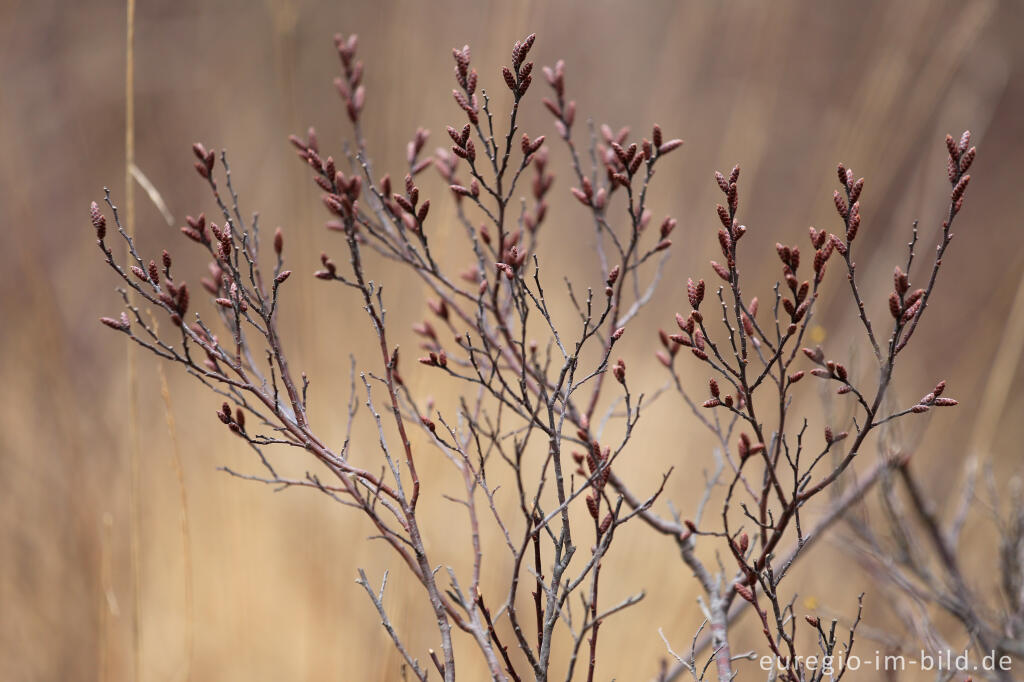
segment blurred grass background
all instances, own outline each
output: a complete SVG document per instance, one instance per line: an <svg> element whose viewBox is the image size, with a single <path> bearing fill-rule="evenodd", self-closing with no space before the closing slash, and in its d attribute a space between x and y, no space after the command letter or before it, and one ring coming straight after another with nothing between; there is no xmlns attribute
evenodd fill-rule
<svg viewBox="0 0 1024 682"><path fill-rule="evenodd" d="M315 124L324 148L337 152L348 129L331 83L338 67L330 36L358 31L367 84L366 130L378 170L401 176L406 142L419 124L435 131L430 146L444 143L444 125L463 120L451 100L451 47L470 42L483 87L501 92L500 71L513 41L535 30L537 66L566 59L568 90L586 117L645 135L654 121L688 143L660 168L651 198L656 220L668 213L679 219L669 272L657 297L623 342L632 381L654 387L664 379L653 360L654 330L684 306L681 284L689 273L708 277L715 246L713 171L742 163L741 212L749 230L746 267L766 295L777 271L773 242L805 243L808 224L837 230L831 198L837 160L867 177L858 259L874 312L885 317L885 296L914 218L921 218L923 243L933 245L946 195L943 136L971 128L980 153L933 307L898 375L906 399L915 399L943 377L962 407L913 421L915 468L942 501L971 449L991 459L1000 477L1020 471L1021 409L1019 347L1003 344L1002 365L992 372L1024 268L1020 159L1024 153L1024 12L1019 2L617 2L155 2L140 0L136 22L136 162L161 192L177 222L212 206L191 168L191 142L228 149L244 208L261 211L263 226L283 225L292 269L310 272L321 250L341 251L340 241L324 232L317 192L284 138ZM0 222L0 678L7 680L133 679L133 583L129 543L129 414L124 341L95 322L119 309L112 278L96 252L86 209L107 184L123 204L125 9L119 2L0 2ZM354 576L364 566L375 580L393 561L360 518L313 493L272 491L216 473L217 465L252 471L253 458L212 416L218 401L170 367L167 403L153 360L140 356L140 680L397 680L399 662ZM669 543L640 527L617 543L604 573L609 601L648 586L648 600L605 626L600 679L647 680L665 652L657 627L681 650L700 621L694 584ZM329 438L342 434L349 352L369 362L370 329L346 293L294 276L287 297L292 362L313 377L313 415ZM701 486L710 446L678 404L666 399L650 409L627 475L642 489L675 465L666 498L689 510ZM849 556L823 543L801 573L800 591L825 613L851 614L857 592L867 590L867 624L894 628L867 577L849 569ZM594 278L577 245L593 243L589 223L568 198L569 178L559 174L541 253L551 272ZM421 655L435 642L418 593L396 565L387 599L393 620ZM835 271L819 312L831 353L868 359ZM191 283L204 266L138 191L138 234L147 254L168 244ZM391 319L414 321L425 313L421 296L394 294L414 282L383 270ZM992 537L980 525L965 550L981 587L991 585ZM547 85L536 78L521 129L554 137L539 99ZM410 384L442 401L457 389L408 368ZM182 535L182 502L166 405L174 420L191 534ZM452 491L449 467L437 456L427 470ZM436 506L429 522L450 525L451 507ZM432 219L439 234L457 234L439 211ZM463 679L483 679L472 663L459 671ZM564 169L564 151L553 144L553 167ZM406 346L416 341L404 327L395 338ZM182 541L191 547L191 584ZM427 197L443 195L432 176ZM458 543L437 552L457 556Z"/></svg>

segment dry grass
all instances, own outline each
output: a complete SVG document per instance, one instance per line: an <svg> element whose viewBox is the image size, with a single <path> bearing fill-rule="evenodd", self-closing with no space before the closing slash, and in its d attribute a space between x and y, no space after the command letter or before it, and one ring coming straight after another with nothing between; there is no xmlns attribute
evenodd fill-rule
<svg viewBox="0 0 1024 682"><path fill-rule="evenodd" d="M470 42L481 74L494 74L511 40L535 29L539 63L565 57L581 111L616 125L658 123L688 140L682 155L660 171L655 203L678 218L685 246L672 260L679 273L700 267L712 244L713 169L743 162L747 205L765 232L803 238L808 224L831 220L832 164L842 159L868 178L862 235L867 250L897 250L912 217L936 230L944 178L939 140L947 130L974 129L980 154L968 204L937 297L945 303L918 333L919 352L898 379L925 392L939 373L965 402L953 418L932 421L919 449L927 486L938 491L954 484L971 445L991 454L998 472L1020 471L1020 366L1024 196L1017 187L1024 148L1023 11L1012 2L731 3L512 3L390 2L207 3L190 1L139 4L136 18L134 156L177 216L209 208L190 168L189 146L196 138L231 150L242 199L268 223L286 225L297 272L307 271L330 238L321 228L317 201L283 136L312 122L332 144L345 128L330 82L335 67L329 37L336 31L359 31L372 103L367 132L381 167L399 165L405 140L420 123L439 133L458 114L449 100L450 47ZM354 577L360 565L377 577L389 563L385 549L366 542L367 525L315 495L250 487L213 471L220 464L246 469L251 457L215 420L215 402L175 373L166 377L175 408L160 398L163 377L141 361L135 402L122 346L94 322L116 305L86 222L87 202L125 181L124 4L87 2L62 6L10 1L0 9L4 103L0 108L0 321L0 680L181 680L376 680L396 679L398 661ZM665 650L657 626L674 642L686 641L699 621L688 579L667 543L643 531L620 546L604 570L653 587L649 601L602 633L619 641L622 654L603 663L603 678L646 680ZM314 320L312 310L339 310L338 294L301 277L294 284L290 339L302 369L314 369L314 420L329 425L343 403L348 351L364 355L372 336L343 317ZM661 410L644 425L652 456L634 464L636 480L653 480L668 462L678 465L669 497L681 501L701 486L702 442L678 451L678 416ZM847 611L868 579L848 572L843 593L828 592L829 576L849 561L825 543L814 551L819 571L804 578L804 593L826 613ZM396 571L389 603L396 626L411 632L424 610ZM678 308L682 291L669 283L636 328L654 327ZM137 206L138 233L151 243L168 229L156 207L144 201ZM862 263L862 276L880 280L873 300L882 311L892 262ZM548 237L576 241L570 213L552 215ZM883 605L867 598L867 622L876 628L891 625ZM421 315L416 295L391 303L394 318ZM526 128L550 134L549 120L537 106L526 112ZM139 469L129 466L134 427L129 404L138 406ZM133 583L139 585L139 638L133 646ZM137 481L138 543L132 544L132 481ZM630 371L653 384L658 370L633 364ZM827 320L835 336L853 327L854 320ZM967 546L982 549L991 540L979 531ZM433 522L443 523L451 511L437 505ZM424 650L432 642L415 634L410 643ZM182 543L186 490L190 525ZM649 341L627 339L636 355Z"/></svg>

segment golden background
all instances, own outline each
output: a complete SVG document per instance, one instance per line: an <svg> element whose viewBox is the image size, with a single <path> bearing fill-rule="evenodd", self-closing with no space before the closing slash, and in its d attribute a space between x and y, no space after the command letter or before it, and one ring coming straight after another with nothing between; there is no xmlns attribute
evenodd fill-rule
<svg viewBox="0 0 1024 682"><path fill-rule="evenodd" d="M283 225L292 277L286 297L290 359L312 377L313 418L336 443L344 428L349 352L373 368L370 327L352 297L309 277L321 250L342 253L341 240L325 231L318 193L285 138L315 124L323 148L337 153L348 126L331 80L339 69L330 36L357 31L366 68L366 131L377 168L401 177L406 143L419 124L434 131L428 148L445 144L444 126L464 120L452 101L452 47L470 43L483 86L497 93L512 41L535 30L537 67L565 58L569 96L578 100L579 116L648 135L652 122L687 143L660 166L651 198L656 220L668 213L679 219L673 257L659 293L622 342L632 380L655 388L665 378L654 360L655 330L685 306L685 276L709 277L708 259L716 256L713 171L740 163L746 266L767 296L778 269L774 241L805 244L808 224L838 230L831 199L837 160L867 178L857 259L873 311L882 318L894 263L901 262L912 219L921 218L924 262L929 259L946 198L944 135L971 128L980 154L933 304L896 378L902 397L915 399L944 377L961 407L912 421L915 469L939 501L949 499L971 450L992 462L999 477L1020 470L1020 339L1003 332L1021 314L1024 123L1024 11L1020 2L392 2L138 2L135 51L136 162L165 199L176 223L171 229L140 189L136 194L140 247L151 256L167 245L192 283L204 266L175 228L212 204L192 168L191 142L227 148L245 211L260 210L264 226ZM136 654L141 680L397 680L399 660L362 589L353 582L360 566L376 581L393 566L386 604L421 661L436 640L419 592L358 515L308 491L279 492L229 478L215 467L255 470L253 455L213 417L219 401L171 366L166 400L155 361L138 353L138 575L133 575L129 495L132 416L125 342L95 321L120 311L114 280L96 250L86 211L107 184L124 204L125 7L117 2L4 2L0 10L0 680L133 680ZM638 525L615 544L602 580L609 603L647 586L647 600L604 625L598 679L647 680L667 654L657 628L682 650L700 621L694 581L667 540ZM691 509L709 462L708 441L677 402L665 398L645 416L625 474L642 491L675 465L664 500ZM522 131L550 136L556 181L541 254L554 290L560 274L594 279L589 220L570 197L566 158L539 99L548 88L538 72L524 111ZM899 632L868 579L833 542L817 546L789 587L819 604L820 613L850 615L859 590L867 590L867 624ZM841 276L833 270L819 314L833 352L868 360ZM426 310L416 281L377 265L397 341L411 348L417 343L408 326ZM457 508L441 503L428 507L438 555L457 557L465 542ZM992 591L992 536L978 523L963 552L980 589ZM422 184L435 203L435 239L460 236L433 172ZM418 395L450 399L458 387L408 366L407 378ZM438 490L454 490L455 478L438 452L423 450ZM484 679L474 653L463 657L462 679ZM372 459L375 435L363 425L357 434ZM694 370L691 385L700 397L705 376ZM141 614L137 652L132 632L135 609Z"/></svg>

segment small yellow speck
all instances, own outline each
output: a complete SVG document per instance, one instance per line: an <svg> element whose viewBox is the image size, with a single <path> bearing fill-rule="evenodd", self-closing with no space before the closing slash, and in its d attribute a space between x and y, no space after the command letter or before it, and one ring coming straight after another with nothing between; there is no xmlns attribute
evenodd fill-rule
<svg viewBox="0 0 1024 682"><path fill-rule="evenodd" d="M804 599L804 607L809 610L814 610L818 608L819 604L817 597L809 596Z"/></svg>
<svg viewBox="0 0 1024 682"><path fill-rule="evenodd" d="M813 325L809 331L809 338L812 343L819 344L826 338L826 333L824 328L820 325Z"/></svg>

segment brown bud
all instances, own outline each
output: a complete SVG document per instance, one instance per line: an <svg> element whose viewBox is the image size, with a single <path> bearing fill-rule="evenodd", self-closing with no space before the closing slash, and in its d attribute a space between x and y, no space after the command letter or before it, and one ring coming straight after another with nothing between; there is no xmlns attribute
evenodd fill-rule
<svg viewBox="0 0 1024 682"><path fill-rule="evenodd" d="M918 314L922 306L922 302L920 299L908 307L906 309L900 319L902 324L906 324Z"/></svg>
<svg viewBox="0 0 1024 682"><path fill-rule="evenodd" d="M726 229L732 229L732 220L726 208L720 204L716 204L716 208L720 221Z"/></svg>
<svg viewBox="0 0 1024 682"><path fill-rule="evenodd" d="M92 201L90 208L90 218L96 232L98 239L103 240L106 234L106 219L100 211L97 203Z"/></svg>
<svg viewBox="0 0 1024 682"><path fill-rule="evenodd" d="M660 237L663 239L667 238L672 232L675 228L677 224L676 220L670 217L666 217L660 227Z"/></svg>
<svg viewBox="0 0 1024 682"><path fill-rule="evenodd" d="M695 284L691 278L688 278L687 291L689 301L693 309L698 309L703 299L705 291L705 285L702 279Z"/></svg>
<svg viewBox="0 0 1024 682"><path fill-rule="evenodd" d="M806 348L802 348L802 350L806 356L814 362L819 364L823 361L824 353L820 346L819 346L814 349Z"/></svg>
<svg viewBox="0 0 1024 682"><path fill-rule="evenodd" d="M571 189L572 194L585 206L590 206L590 199L584 191L579 189L573 186Z"/></svg>
<svg viewBox="0 0 1024 682"><path fill-rule="evenodd" d="M678 138L667 141L660 145L659 145L657 150L659 155L664 155L676 149L684 144L683 140Z"/></svg>
<svg viewBox="0 0 1024 682"><path fill-rule="evenodd" d="M746 601L753 603L754 601L754 597L752 591L746 586L739 583L735 583L734 588L737 593L742 598Z"/></svg>
<svg viewBox="0 0 1024 682"><path fill-rule="evenodd" d="M964 174L954 187L951 194L952 201L956 202L961 199L970 181L971 177L969 174Z"/></svg>
<svg viewBox="0 0 1024 682"><path fill-rule="evenodd" d="M723 193L728 193L729 188L729 184L725 177L722 173L715 171L715 177L716 181L720 189Z"/></svg>
<svg viewBox="0 0 1024 682"><path fill-rule="evenodd" d="M957 151L962 154L967 148L970 143L971 136L971 132L969 130L965 130L962 134L957 147Z"/></svg>
<svg viewBox="0 0 1024 682"><path fill-rule="evenodd" d="M441 299L437 300L430 300L427 302L429 307L433 313L443 320L447 320L449 317L449 313L447 305L445 301Z"/></svg>
<svg viewBox="0 0 1024 682"><path fill-rule="evenodd" d="M101 317L100 319L101 323L113 329L120 331L126 331L129 329L130 325L126 314L122 313L121 319L116 319L108 317Z"/></svg>
<svg viewBox="0 0 1024 682"><path fill-rule="evenodd" d="M738 444L738 453L741 461L746 459L749 455L750 443L749 437L745 434L741 434L740 440Z"/></svg>
<svg viewBox="0 0 1024 682"><path fill-rule="evenodd" d="M851 212L848 223L848 227L846 235L847 242L852 242L856 237L860 223L860 216L859 212ZM857 204L854 204L854 209L857 209Z"/></svg>
<svg viewBox="0 0 1024 682"><path fill-rule="evenodd" d="M723 255L731 265L733 262L733 255L731 252L733 241L728 232L724 229L719 229L718 236L720 245Z"/></svg>
<svg viewBox="0 0 1024 682"><path fill-rule="evenodd" d="M966 172L970 167L976 155L976 147L972 147L967 150L961 158L959 164L959 169L961 173Z"/></svg>
<svg viewBox="0 0 1024 682"><path fill-rule="evenodd" d="M864 183L864 178L861 178L854 182L850 190L851 198L852 200L857 201L863 189Z"/></svg>
<svg viewBox="0 0 1024 682"><path fill-rule="evenodd" d="M606 281L607 286L611 287L615 284L618 278L620 271L620 266L616 264L609 273L608 277Z"/></svg>
<svg viewBox="0 0 1024 682"><path fill-rule="evenodd" d="M712 260L710 263L713 269L719 277L727 282L731 281L731 275L729 270L724 266Z"/></svg>
<svg viewBox="0 0 1024 682"><path fill-rule="evenodd" d="M895 291L889 294L889 309L891 314L894 319L899 319L901 314L901 307L899 297Z"/></svg>
<svg viewBox="0 0 1024 682"><path fill-rule="evenodd" d="M849 215L847 206L845 201L840 195L839 191L834 191L833 197L835 206L838 213L845 221Z"/></svg>

